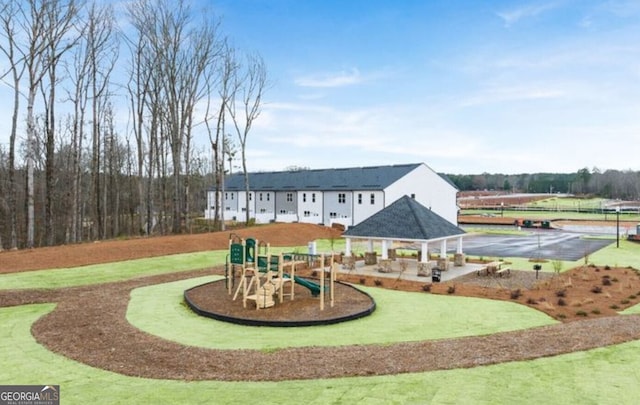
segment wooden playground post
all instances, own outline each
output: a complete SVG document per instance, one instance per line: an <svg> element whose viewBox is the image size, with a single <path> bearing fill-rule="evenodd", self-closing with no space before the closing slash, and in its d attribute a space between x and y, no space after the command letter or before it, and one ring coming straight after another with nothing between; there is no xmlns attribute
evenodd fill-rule
<svg viewBox="0 0 640 405"><path fill-rule="evenodd" d="M330 306L334 308L334 287L336 275L336 272L334 260L334 255L332 251L330 262Z"/></svg>
<svg viewBox="0 0 640 405"><path fill-rule="evenodd" d="M324 254L321 254L320 267L320 273L321 271L320 278L320 308L322 312L324 309L324 283L325 279L324 262Z"/></svg>

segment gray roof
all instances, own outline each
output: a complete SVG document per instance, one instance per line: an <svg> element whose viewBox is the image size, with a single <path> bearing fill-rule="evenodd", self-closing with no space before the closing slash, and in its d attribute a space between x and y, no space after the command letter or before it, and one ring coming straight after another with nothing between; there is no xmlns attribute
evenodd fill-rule
<svg viewBox="0 0 640 405"><path fill-rule="evenodd" d="M308 191L355 190L383 190L413 170L421 165L421 163L413 164L348 168L288 171L274 172L259 172L249 173L249 183L251 191ZM240 173L232 175L225 179L225 189L229 191L244 191L244 175Z"/></svg>
<svg viewBox="0 0 640 405"><path fill-rule="evenodd" d="M430 240L465 234L465 231L438 215L415 200L406 195L387 207L358 224L346 230L342 235L347 237L376 238L398 240Z"/></svg>

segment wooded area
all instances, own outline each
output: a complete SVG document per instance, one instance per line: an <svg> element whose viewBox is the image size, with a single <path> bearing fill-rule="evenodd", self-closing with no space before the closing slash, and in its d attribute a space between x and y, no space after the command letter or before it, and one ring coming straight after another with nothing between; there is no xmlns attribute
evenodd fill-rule
<svg viewBox="0 0 640 405"><path fill-rule="evenodd" d="M485 190L502 190L510 192L543 193L565 193L583 195L597 195L605 198L629 200L640 200L640 172L630 170L626 171L608 170L602 172L597 168L590 169L584 168L574 173L544 173L522 174L491 174L487 173L471 175L447 174L452 182L462 191Z"/></svg>
<svg viewBox="0 0 640 405"><path fill-rule="evenodd" d="M112 6L77 0L0 0L0 96L13 102L11 110L3 112L10 123L9 143L0 143L0 250L81 242L131 236L188 232L193 229L193 217L203 215L208 187L223 192L225 165L238 158L242 172L247 173L246 150L252 125L260 115L263 93L268 86L266 66L259 54L240 52L222 31L220 22L209 10L193 10L182 0L133 0L117 17ZM571 173L448 175L460 190L504 190L526 192L593 194L611 198L640 199L640 172L586 169ZM206 132L209 143L206 147L193 143L195 130ZM224 212L219 211L212 229L224 229Z"/></svg>
<svg viewBox="0 0 640 405"><path fill-rule="evenodd" d="M260 116L262 95L267 85L266 67L260 55L243 53L233 47L220 28L220 21L209 10L193 10L183 1L161 0L138 0L128 3L122 15L116 15L112 6L73 0L0 0L0 34L2 97L12 98L11 131L8 144L0 143L0 249L52 245L135 235L181 233L191 228L191 213L203 213L207 188L214 184L221 188L225 162L239 152L242 167L246 168L245 148L252 123ZM194 145L194 131L197 127L206 129L210 143L207 147ZM229 135L225 128L225 121L231 122Z"/></svg>

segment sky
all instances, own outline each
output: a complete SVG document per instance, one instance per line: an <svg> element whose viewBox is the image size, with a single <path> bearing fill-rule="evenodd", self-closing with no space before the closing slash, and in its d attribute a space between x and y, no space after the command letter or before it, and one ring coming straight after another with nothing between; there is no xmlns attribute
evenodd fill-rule
<svg viewBox="0 0 640 405"><path fill-rule="evenodd" d="M608 0L495 1L263 0L216 0L211 3L222 20L222 27L238 48L259 52L265 60L272 86L266 91L264 107L248 142L249 170L281 170L288 166L319 168L381 165L423 162L436 171L453 174L556 172L572 173L582 168L640 170L638 155L640 140L640 1Z"/></svg>
<svg viewBox="0 0 640 405"><path fill-rule="evenodd" d="M423 162L438 172L452 174L560 172L571 173L584 168L640 170L638 155L640 140L640 0L463 1L385 0L191 0L212 9L221 20L221 30L239 50L259 53L266 63L270 84L264 95L263 108L247 140L247 158L249 171L283 170L293 165L312 169L416 163ZM196 129L196 141L207 146L208 138ZM0 99L0 109L10 111L8 104Z"/></svg>

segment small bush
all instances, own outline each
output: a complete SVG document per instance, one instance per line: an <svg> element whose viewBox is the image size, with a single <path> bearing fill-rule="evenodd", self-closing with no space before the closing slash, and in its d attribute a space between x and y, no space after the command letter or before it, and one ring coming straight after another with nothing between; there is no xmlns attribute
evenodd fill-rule
<svg viewBox="0 0 640 405"><path fill-rule="evenodd" d="M578 316L587 317L588 315L588 313L587 312L583 310L578 310L580 311L576 311L576 315Z"/></svg>
<svg viewBox="0 0 640 405"><path fill-rule="evenodd" d="M608 286L612 284L611 279L609 278L603 278L602 281L602 285L604 286Z"/></svg>
<svg viewBox="0 0 640 405"><path fill-rule="evenodd" d="M565 306L567 305L566 301L562 298L559 298L557 302L557 305L560 306Z"/></svg>
<svg viewBox="0 0 640 405"><path fill-rule="evenodd" d="M597 315L601 313L599 309L595 308L597 309L593 309L591 312L592 314L596 314Z"/></svg>
<svg viewBox="0 0 640 405"><path fill-rule="evenodd" d="M526 302L527 304L532 305L536 305L538 304L538 300L537 302L534 298L528 298Z"/></svg>
<svg viewBox="0 0 640 405"><path fill-rule="evenodd" d="M597 294L602 292L602 287L598 286L594 286L591 288L591 292L594 293L596 293Z"/></svg>
<svg viewBox="0 0 640 405"><path fill-rule="evenodd" d="M565 319L566 317L566 315L564 314L558 314L557 317L559 319Z"/></svg>
<svg viewBox="0 0 640 405"><path fill-rule="evenodd" d="M383 283L382 280L378 279L375 279L374 282L375 286L382 286Z"/></svg>
<svg viewBox="0 0 640 405"><path fill-rule="evenodd" d="M563 290L559 290L555 292L556 297L566 297L566 291L564 288Z"/></svg>
<svg viewBox="0 0 640 405"><path fill-rule="evenodd" d="M448 287L447 292L449 294L454 294L456 289L455 285L452 285Z"/></svg>
<svg viewBox="0 0 640 405"><path fill-rule="evenodd" d="M611 279L612 282L618 282L619 280L618 279L614 277L614 278Z"/></svg>
<svg viewBox="0 0 640 405"><path fill-rule="evenodd" d="M517 290L512 290L510 293L510 298L513 299L517 299L522 296L522 293L520 289L515 289Z"/></svg>
<svg viewBox="0 0 640 405"><path fill-rule="evenodd" d="M425 292L430 292L431 290L431 286L432 288L431 284L426 284L422 286L422 290Z"/></svg>
<svg viewBox="0 0 640 405"><path fill-rule="evenodd" d="M604 266L604 269L608 271L609 270L611 270L611 267L609 265L605 265L607 266Z"/></svg>
<svg viewBox="0 0 640 405"><path fill-rule="evenodd" d="M636 295L630 295L628 298L631 300L635 299L636 297Z"/></svg>
<svg viewBox="0 0 640 405"><path fill-rule="evenodd" d="M627 299L624 299L620 301L621 303L621 304L625 305L630 303L631 302Z"/></svg>
<svg viewBox="0 0 640 405"><path fill-rule="evenodd" d="M608 308L615 310L619 309L621 307L617 306L619 305L613 304Z"/></svg>
<svg viewBox="0 0 640 405"><path fill-rule="evenodd" d="M366 278L362 277L364 278L360 278L359 281L359 282L361 285L365 285L366 283Z"/></svg>
<svg viewBox="0 0 640 405"><path fill-rule="evenodd" d="M317 278L318 274L319 273L315 270L314 269L311 273L311 275L313 278Z"/></svg>

